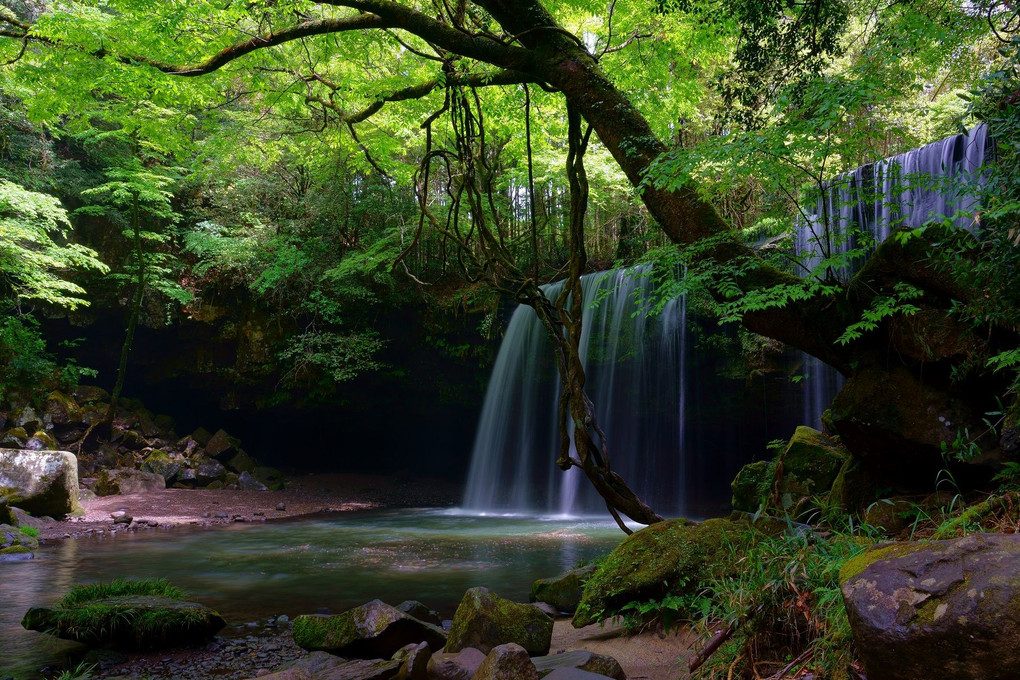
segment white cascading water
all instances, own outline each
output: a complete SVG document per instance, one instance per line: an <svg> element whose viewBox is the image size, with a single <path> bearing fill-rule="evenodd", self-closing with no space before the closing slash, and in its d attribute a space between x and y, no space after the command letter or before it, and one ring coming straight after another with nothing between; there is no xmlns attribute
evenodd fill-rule
<svg viewBox="0 0 1020 680"><path fill-rule="evenodd" d="M957 227L975 232L977 225L974 216L982 180L982 169L991 148L987 126L981 124L970 130L845 173L829 182L812 206L806 220L802 220L796 234L796 249L804 258L804 269L823 277L826 273L846 282L864 262L864 257L853 260L848 267L827 271L817 271L825 258L847 253L853 248L875 245L886 239L894 229L903 226L917 228L929 222L951 218ZM804 354L801 372L804 386L803 423L819 428L822 414L843 384L843 378L838 372L814 357ZM861 232L867 243L859 243L860 236L854 232Z"/></svg>
<svg viewBox="0 0 1020 680"><path fill-rule="evenodd" d="M645 302L651 294L648 267L593 273L582 278L584 316L581 349L587 377L586 390L595 406L599 424L605 432L612 466L649 505L667 515L703 514L706 504L689 502L705 483L706 472L689 473L704 461L691 461L690 456L750 461L768 439L786 435L798 422L815 426L843 382L841 376L820 361L804 354L801 370L804 380L777 404L747 403L732 389L733 380L712 379L711 356L697 347L689 332L685 299L672 300L657 316L647 315ZM474 445L463 508L478 512L535 512L570 515L605 512L605 504L577 468L564 473L554 466L559 444L556 427L559 383L550 343L532 308L520 305L512 315L489 382ZM973 228L974 192L945 190L951 180L954 186L977 183L989 142L984 125L965 135L958 135L850 172L832 181L797 232L797 249L813 268L828 254L857 246L853 237L843 237L854 224L878 243L900 224L916 227L934 218L954 217L961 228ZM704 420L719 419L720 409L726 422L706 433ZM543 288L553 298L564 285L560 281ZM742 437L743 430L756 428L758 440ZM731 475L720 485L724 494ZM715 405L720 400L728 402L722 410ZM834 272L845 279L851 272Z"/></svg>

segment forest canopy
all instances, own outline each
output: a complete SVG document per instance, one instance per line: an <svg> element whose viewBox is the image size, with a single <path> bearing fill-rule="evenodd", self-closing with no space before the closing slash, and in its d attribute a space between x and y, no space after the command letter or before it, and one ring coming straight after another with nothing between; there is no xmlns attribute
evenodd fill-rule
<svg viewBox="0 0 1020 680"><path fill-rule="evenodd" d="M707 301L729 306L747 330L791 344L819 357L850 377L882 370L883 331L847 344L846 329L880 309L879 322L925 308L995 327L964 358L930 357L947 370L985 365L991 356L1010 367L1015 320L1010 303L991 315L974 311L984 291L1009 279L1001 268L970 282L935 266L888 275L907 261L897 249L925 248L907 239L876 250L876 264L849 284L800 277L753 246L791 233L806 196L839 173L989 120L1008 159L1014 130L1017 7L1010 1L884 3L871 0L568 2L338 0L165 2L112 0L103 2L16 2L0 12L0 88L7 103L6 136L30 141L5 146L7 179L31 190L52 190L72 205L88 201L124 173L181 174L164 212L151 218L149 253L120 264L123 282L159 254L162 304L177 306L215 284L240 286L272 305L295 329L280 355L289 381L316 375L335 382L381 367L376 354L385 343L373 326L374 310L410 299L468 289L493 310L494 292L536 306L557 346L565 389L564 420L590 435L590 451L574 461L561 449L560 466L601 467L605 494L616 493L575 360L580 316L566 301L546 301L537 285L567 275L575 284L585 270L652 257L699 267ZM900 305L893 291L906 282L924 299ZM1008 191L994 216L1006 223L1016 217ZM653 517L623 497L609 503L647 518ZM961 246L961 262L975 258L972 246Z"/></svg>

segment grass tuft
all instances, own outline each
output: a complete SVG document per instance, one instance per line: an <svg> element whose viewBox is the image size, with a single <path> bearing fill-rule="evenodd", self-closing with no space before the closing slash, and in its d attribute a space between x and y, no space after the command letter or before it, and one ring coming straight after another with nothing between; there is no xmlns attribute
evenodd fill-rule
<svg viewBox="0 0 1020 680"><path fill-rule="evenodd" d="M172 585L165 579L155 579L129 580L117 579L111 582L80 585L73 587L60 601L57 606L64 608L74 607L92 601L114 597L137 595L162 597L181 601L185 596L184 591Z"/></svg>

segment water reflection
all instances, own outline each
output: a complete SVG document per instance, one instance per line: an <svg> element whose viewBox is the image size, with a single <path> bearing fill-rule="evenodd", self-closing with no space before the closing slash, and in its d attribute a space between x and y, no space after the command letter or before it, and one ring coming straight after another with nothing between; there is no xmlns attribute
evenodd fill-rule
<svg viewBox="0 0 1020 680"><path fill-rule="evenodd" d="M337 612L377 597L395 604L405 599L419 599L449 617L465 589L482 584L510 598L526 599L533 579L554 574L609 550L623 537L612 522L524 517L482 517L431 510L417 511L404 510L338 514L287 522L214 528L184 528L65 541L42 548L34 561L0 564L0 677L31 678L40 665L61 661L68 645L21 629L20 618L31 605L54 603L73 584L121 578L168 578L195 598L218 609L229 622L240 623L285 613L292 616L325 607Z"/></svg>

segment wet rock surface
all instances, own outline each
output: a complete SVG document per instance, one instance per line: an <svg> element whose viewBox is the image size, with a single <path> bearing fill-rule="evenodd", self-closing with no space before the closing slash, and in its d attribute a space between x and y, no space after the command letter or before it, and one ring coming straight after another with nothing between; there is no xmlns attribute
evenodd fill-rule
<svg viewBox="0 0 1020 680"><path fill-rule="evenodd" d="M870 680L913 680L930 676L935 669L941 677L963 680L994 680L1020 677L1020 535L976 534L957 540L890 544L854 558L843 567L839 579L857 650Z"/></svg>

